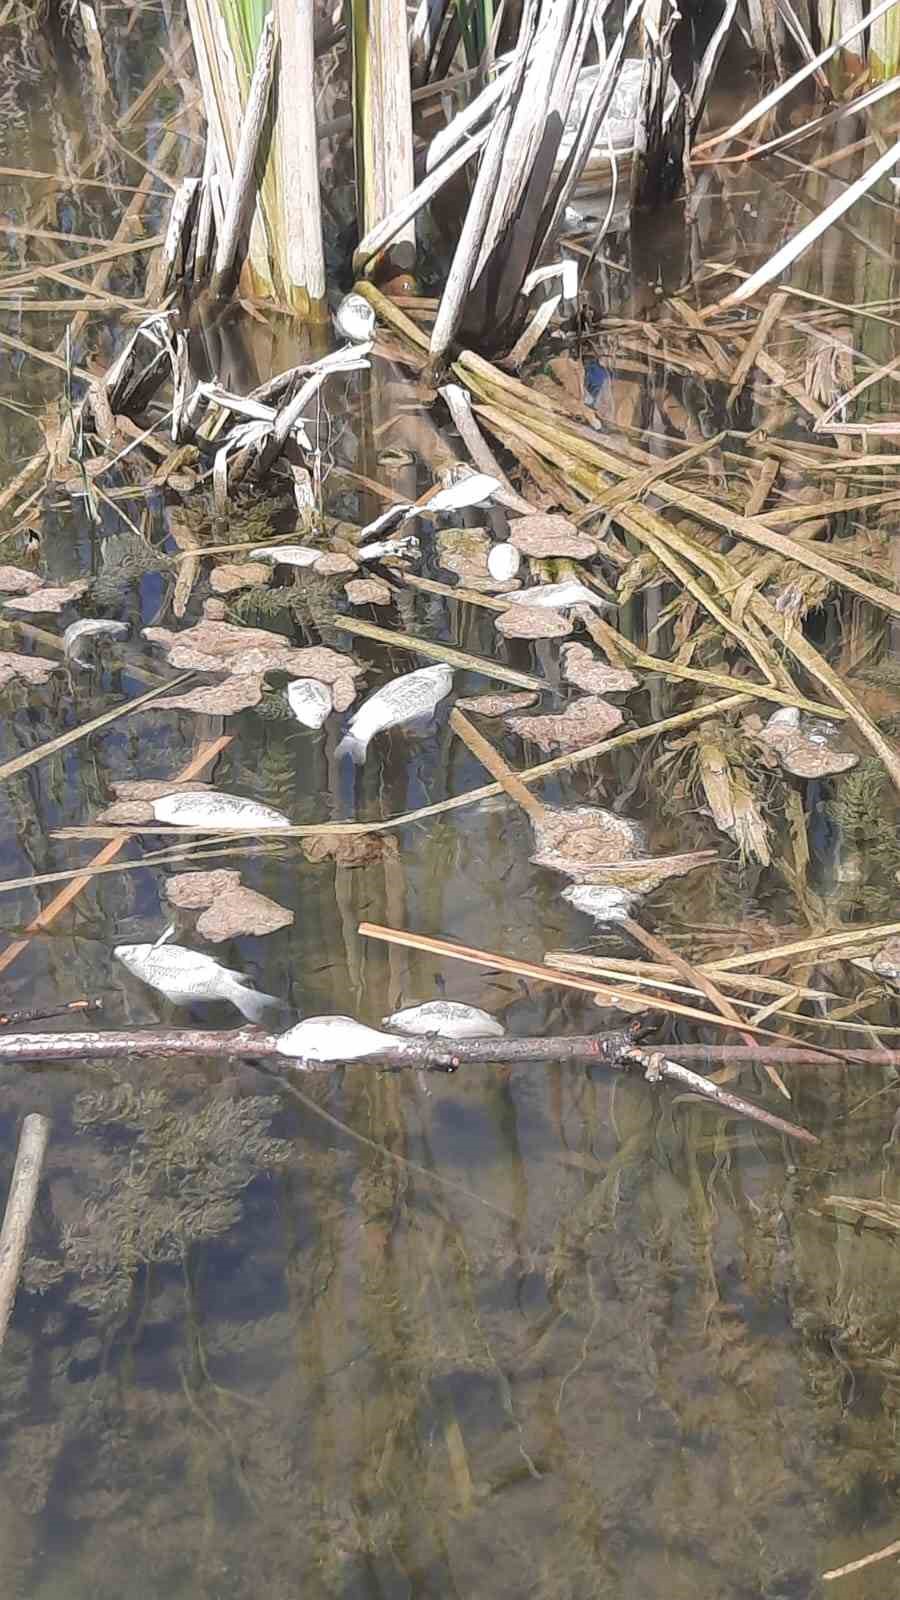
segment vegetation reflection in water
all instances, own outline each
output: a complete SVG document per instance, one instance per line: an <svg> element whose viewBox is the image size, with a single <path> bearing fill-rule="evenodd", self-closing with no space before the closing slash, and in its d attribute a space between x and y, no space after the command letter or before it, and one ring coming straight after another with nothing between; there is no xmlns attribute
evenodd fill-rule
<svg viewBox="0 0 900 1600"><path fill-rule="evenodd" d="M444 1595L580 1600L721 1595L793 1600L820 1593L820 1574L895 1537L900 1346L895 1230L900 1210L891 1069L823 1066L793 1072L791 1114L821 1137L815 1150L795 1146L642 1083L556 1065L419 1077L356 1068L289 1087L249 1065L94 1062L63 1070L6 1072L0 1091L4 1183L23 1111L45 1110L54 1128L25 1283L3 1352L0 1573L9 1596L44 1597ZM584 998L360 940L360 919L419 928L537 961L552 947L622 957L631 948L608 933L596 936L530 856L528 820L499 798L390 835L228 857L247 883L293 912L293 926L216 945L216 954L301 1014L346 1010L375 1025L393 1009L439 995L479 1004L521 1035L588 1030L609 1020ZM891 921L899 862L894 794L873 757L837 783L821 783L806 811L777 765L752 774L761 812L747 821L744 864L723 849L714 868L656 891L655 922L695 959L856 918ZM40 565L56 581L90 577L92 606L130 622L129 639L32 692L4 687L3 761L151 687L159 661L142 646L192 536L252 547L284 532L290 501L245 501L221 528L199 494L179 509L180 552L164 497L150 494L140 530L134 500L100 504L94 530L70 484L52 491L40 527ZM333 761L337 730L299 730L277 682L232 719L214 782L302 820L401 813L484 781L442 716L424 737L387 734L355 776ZM54 833L98 815L121 780L170 777L222 721L148 710L10 777L3 785L3 878L65 870L82 857ZM99 876L9 970L2 999L8 1009L102 994L112 1025L169 1019L166 1003L113 966L113 945L155 939L170 916L160 867ZM546 804L616 803L642 820L657 852L722 844L704 813L711 770L746 771L759 746L725 723L662 749L637 745L541 786ZM793 203L772 183L745 206L739 178L673 220L656 258L647 243L608 239L590 286L636 316L688 276L692 254L714 260L774 246ZM358 524L381 509L338 471L357 471L415 497L439 455L459 453L420 410L416 383L397 368L354 380L346 414L331 419L329 510ZM727 422L702 378L652 371L596 383L616 425L694 438ZM397 598L400 626L529 673L556 674L559 654L547 644L500 646L488 614L409 589ZM1 135L7 163L30 167L84 116L78 96L56 102L51 59L33 43ZM831 646L845 633L880 726L897 733L896 667L878 654L884 619L863 600L828 600L816 619ZM319 578L277 588L259 582L228 603L233 620L328 641L334 586ZM34 417L58 395L58 374L5 357L0 432L5 476L35 448ZM641 648L655 649L671 618L660 612L646 555L621 627ZM873 981L871 1010L837 962L809 975L890 1040L897 1013ZM678 685L646 672L630 711L643 725L685 705ZM76 231L106 236L121 211L118 198L78 194ZM205 330L239 371L254 367L254 324ZM896 1569L889 1563L841 1581L840 1595L869 1600L894 1594ZM34 887L0 895L2 926L14 938L44 904ZM782 390L755 397L751 425L792 426ZM116 36L123 79L146 79L145 41ZM371 686L410 660L358 644ZM52 349L59 322L35 310L21 336ZM836 293L834 262L809 259L807 288ZM868 283L885 260L848 254L841 270ZM5 209L25 214L20 191L4 178ZM46 648L19 624L14 648ZM118 268L117 290L135 292L140 278ZM495 687L472 675L459 692Z"/></svg>

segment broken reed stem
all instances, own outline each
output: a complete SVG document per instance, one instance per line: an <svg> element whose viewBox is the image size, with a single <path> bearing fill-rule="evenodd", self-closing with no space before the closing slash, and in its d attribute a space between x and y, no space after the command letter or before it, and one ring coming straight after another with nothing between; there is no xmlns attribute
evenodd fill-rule
<svg viewBox="0 0 900 1600"><path fill-rule="evenodd" d="M167 1030L14 1035L0 1039L0 1061L74 1062L125 1056L130 1059L194 1056L266 1058L266 1068L289 1082L295 1073L321 1073L362 1065L381 1068L429 1068L450 1073L468 1062L486 1065L545 1061L594 1064L622 1071L631 1066L642 1069L650 1083L662 1078L703 1097L719 1107L807 1143L819 1143L813 1134L708 1082L685 1067L635 1047L633 1034L627 1030L566 1038L448 1040L401 1038L361 1062L326 1062L287 1058L277 1055L276 1036L256 1030ZM0 1237L0 1274L2 1270L2 1241Z"/></svg>
<svg viewBox="0 0 900 1600"><path fill-rule="evenodd" d="M240 141L234 165L225 214L219 239L212 282L212 292L216 297L226 298L235 287L238 274L238 250L245 235L257 192L255 165L266 116L273 74L276 39L274 14L270 12L262 28L241 129Z"/></svg>
<svg viewBox="0 0 900 1600"><path fill-rule="evenodd" d="M28 1240L50 1129L50 1121L40 1114L32 1113L26 1116L23 1123L0 1236L0 1347L4 1342L13 1307Z"/></svg>

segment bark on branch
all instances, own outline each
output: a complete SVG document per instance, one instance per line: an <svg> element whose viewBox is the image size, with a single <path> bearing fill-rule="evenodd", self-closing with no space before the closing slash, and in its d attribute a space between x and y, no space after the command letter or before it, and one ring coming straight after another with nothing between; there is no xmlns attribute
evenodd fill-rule
<svg viewBox="0 0 900 1600"><path fill-rule="evenodd" d="M466 1063L507 1064L546 1060L600 1065L616 1070L639 1069L650 1082L670 1081L734 1114L750 1118L778 1132L812 1144L819 1141L808 1131L727 1091L661 1054L636 1048L634 1031L622 1030L609 1033L562 1038L447 1040L433 1037L404 1039L355 1065L397 1069L418 1067L451 1073ZM299 1072L328 1072L345 1063L292 1059L276 1053L276 1035L252 1027L233 1030L158 1029L132 1032L23 1033L0 1037L0 1063L12 1061L50 1063L121 1057L132 1059L195 1056L226 1058L237 1056L265 1060L268 1069L287 1079Z"/></svg>

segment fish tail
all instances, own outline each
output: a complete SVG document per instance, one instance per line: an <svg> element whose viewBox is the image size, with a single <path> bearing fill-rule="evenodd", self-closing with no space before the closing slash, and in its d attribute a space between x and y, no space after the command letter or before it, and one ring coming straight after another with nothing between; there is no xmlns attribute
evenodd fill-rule
<svg viewBox="0 0 900 1600"><path fill-rule="evenodd" d="M335 754L338 758L349 756L356 765L360 765L365 761L369 740L360 737L352 732L348 732L336 747Z"/></svg>
<svg viewBox="0 0 900 1600"><path fill-rule="evenodd" d="M282 1009L283 1002L275 997L235 982L228 996L247 1020L254 1023L263 1023L270 1011Z"/></svg>

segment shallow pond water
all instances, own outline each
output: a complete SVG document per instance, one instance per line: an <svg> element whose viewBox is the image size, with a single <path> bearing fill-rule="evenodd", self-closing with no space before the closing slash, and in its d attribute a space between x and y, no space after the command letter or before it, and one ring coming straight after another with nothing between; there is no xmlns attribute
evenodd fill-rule
<svg viewBox="0 0 900 1600"><path fill-rule="evenodd" d="M44 1111L53 1127L26 1275L0 1361L0 1581L4 1595L36 1600L424 1597L555 1600L802 1600L828 1592L868 1600L897 1593L893 1561L823 1586L821 1574L898 1537L899 1272L892 1232L859 1227L823 1203L833 1193L900 1201L893 1070L825 1064L788 1071L793 1116L822 1140L805 1148L639 1080L558 1064L423 1075L352 1068L283 1082L248 1063L121 1061L5 1070L0 1081L0 1184L5 1191L24 1112ZM142 832L123 847L119 871L95 877L2 968L4 1011L101 998L103 1028L236 1021L227 1004L175 1010L111 959L114 944L154 940L167 924L283 1001L290 1015L345 1011L373 1025L396 1007L441 995L487 1007L515 1035L572 1034L622 1022L583 994L362 939L361 920L411 929L533 961L551 949L634 956L627 939L599 930L561 898L562 879L535 865L528 819L499 796L399 827L361 864L309 859L296 841L214 859L293 914L289 928L203 946L192 913L168 906L164 884L181 865L139 865L158 840ZM478 788L486 777L440 715L429 730L380 736L360 772L335 760L339 718L310 733L288 717L275 680L262 705L227 718L141 709L11 775L0 788L2 878L65 872L90 860L103 844L57 836L94 820L124 780L171 778L221 741L204 778L305 821L396 816ZM684 752L654 740L543 783L546 803L611 805L645 823L654 852L716 845L714 866L659 888L640 914L679 949L709 957L859 919L890 921L897 859L835 816L836 787L804 788L809 881L796 893L785 818L773 815L774 865L744 867L687 782ZM44 687L4 688L0 759L4 764L174 675L140 630L171 619L173 569L139 571L126 514L164 555L185 505L157 489L100 503L95 527L69 472L9 527L3 556L63 582L85 575L95 583L90 610L129 622L129 639L100 647L92 670L64 667ZM711 177L648 238L613 236L591 278L597 306L638 318L710 260L761 260L802 201L832 179L767 170ZM383 508L361 478L413 496L464 451L449 427L438 431L403 365L384 362L347 384L325 430L327 511L361 525ZM8 28L4 162L58 172L110 120L64 51ZM625 337L587 352L607 426L694 442L724 426L722 394L673 365L632 360ZM499 641L488 611L409 589L378 621L559 684L558 645ZM127 114L158 65L162 22L153 8L110 9L120 139L155 163L171 112L169 77L137 118ZM40 214L44 185L2 177L8 278L29 255L14 225L111 238L132 191L64 189ZM39 417L60 399L62 374L7 346L0 354L0 489L40 443ZM317 581L289 620L236 609L242 620L353 652L367 667L366 688L423 662L335 627L340 586ZM248 319L213 335L222 381L246 387L297 359L297 336ZM874 299L875 262L893 294L892 239L871 256L842 233L803 268L817 294ZM883 690L891 683L882 614L856 602L813 615L817 643L874 636ZM628 725L643 726L693 704L691 688L648 673L627 701ZM75 608L4 627L4 647L54 656ZM52 352L68 319L23 305L0 313L6 335ZM55 882L0 894L0 923L11 946L60 888ZM670 623L655 589L628 604L630 635L658 654ZM805 424L769 390L736 423L806 440ZM822 1034L835 1049L892 1040L898 1012L881 994L864 1015L874 1031ZM251 541L291 521L286 501L228 519L226 540ZM89 316L74 358L110 357L124 324L109 311ZM837 962L806 979L852 999L854 974ZM490 735L518 769L539 756L493 722ZM669 1018L658 1036L670 1044L723 1037ZM108 143L115 181L137 186L143 169ZM896 331L862 318L846 334L858 348ZM106 285L124 298L140 290L126 258ZM475 671L456 675L456 695L503 687ZM745 1070L738 1091L776 1102L764 1077ZM852 219L874 237L884 221L869 201ZM429 534L423 571L448 582ZM166 206L152 200L140 225L155 234ZM185 120L182 170L200 160ZM136 483L126 469L101 481L107 492ZM73 246L41 241L49 265ZM884 795L885 837L895 835L892 801Z"/></svg>

